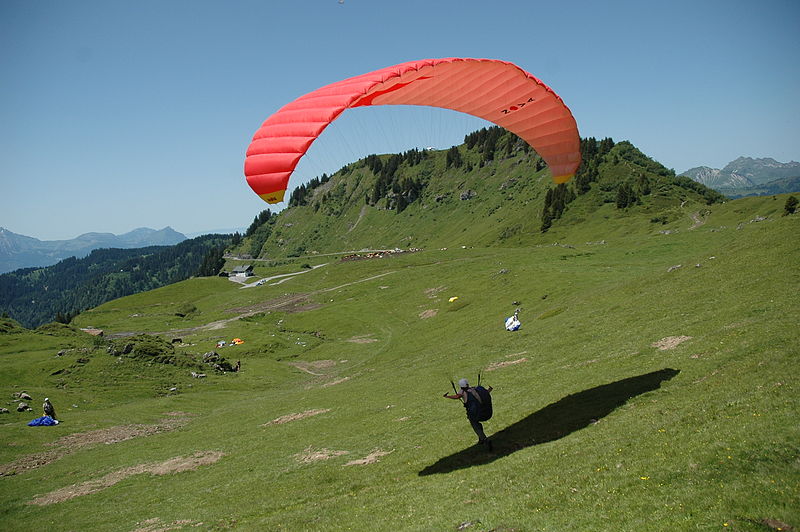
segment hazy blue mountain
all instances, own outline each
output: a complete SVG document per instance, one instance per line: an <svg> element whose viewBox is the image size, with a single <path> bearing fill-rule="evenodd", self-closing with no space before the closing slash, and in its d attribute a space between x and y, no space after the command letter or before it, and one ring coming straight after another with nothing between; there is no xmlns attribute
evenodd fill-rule
<svg viewBox="0 0 800 532"><path fill-rule="evenodd" d="M786 183L798 182L790 179L800 177L800 163L793 161L782 163L770 158L760 158L740 157L720 169L703 166L690 169L680 174L690 178L709 187L729 195L749 195L744 191L749 188L751 194L760 187L775 181L781 181L782 185L777 186L784 192L794 192L799 190L784 190ZM771 189L777 187L765 187L765 189ZM767 194L772 192L763 192Z"/></svg>
<svg viewBox="0 0 800 532"><path fill-rule="evenodd" d="M83 234L73 239L44 241L31 237L14 233L0 226L0 274L26 267L37 267L53 265L63 259L73 256L79 258L86 256L94 249L105 248L118 248L127 249L159 245L173 245L186 240L186 236L168 227L158 230L147 228L139 228L121 235L92 232Z"/></svg>
<svg viewBox="0 0 800 532"><path fill-rule="evenodd" d="M800 176L793 177L777 179L760 185L755 185L751 187L739 188L723 188L717 190L732 199L749 196L761 196L787 193L800 192Z"/></svg>

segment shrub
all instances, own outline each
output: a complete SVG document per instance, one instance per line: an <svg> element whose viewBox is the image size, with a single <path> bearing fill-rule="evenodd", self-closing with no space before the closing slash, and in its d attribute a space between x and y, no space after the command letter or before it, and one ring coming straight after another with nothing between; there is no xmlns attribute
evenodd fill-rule
<svg viewBox="0 0 800 532"><path fill-rule="evenodd" d="M784 206L784 216L789 215L795 213L798 205L798 199L793 195L788 197L786 202Z"/></svg>

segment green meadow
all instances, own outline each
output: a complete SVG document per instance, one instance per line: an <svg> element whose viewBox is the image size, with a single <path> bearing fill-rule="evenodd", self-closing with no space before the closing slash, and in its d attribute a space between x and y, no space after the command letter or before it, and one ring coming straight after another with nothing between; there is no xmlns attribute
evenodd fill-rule
<svg viewBox="0 0 800 532"><path fill-rule="evenodd" d="M255 280L290 273L303 273L247 287L223 278L197 278L110 302L77 316L71 326L48 325L30 332L7 320L0 322L0 394L9 413L0 415L0 530L238 530L587 531L791 530L800 527L800 433L797 371L799 355L800 216L781 216L785 196L736 200L707 207L699 224L680 214L664 226L650 223L650 215L608 217L612 205L588 213L573 210L545 236L518 247L438 246L376 258L343 261L341 255L315 255L255 263ZM454 378L476 380L479 372L484 385L493 385L494 418L484 424L495 449L480 448L459 403L441 398ZM161 337L167 357L123 353L125 341L142 332ZM47 395L62 421L57 427L28 427ZM239 372L219 372L202 360L211 352L242 365ZM32 412L17 412L14 392L32 395ZM519 307L522 329L508 333L502 323ZM105 337L90 337L78 327L101 327ZM215 347L238 337L242 345Z"/></svg>

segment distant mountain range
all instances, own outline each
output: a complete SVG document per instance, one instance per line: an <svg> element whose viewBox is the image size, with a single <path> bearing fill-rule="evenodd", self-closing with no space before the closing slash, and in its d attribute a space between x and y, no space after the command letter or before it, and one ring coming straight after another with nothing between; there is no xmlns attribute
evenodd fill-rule
<svg viewBox="0 0 800 532"><path fill-rule="evenodd" d="M800 191L800 163L793 161L786 163L781 163L771 158L760 158L740 157L720 169L703 166L690 169L681 174L733 198L752 195L766 195Z"/></svg>
<svg viewBox="0 0 800 532"><path fill-rule="evenodd" d="M187 237L169 227L158 230L147 228L139 228L121 235L115 235L111 233L86 233L70 240L61 240L45 241L11 232L7 229L0 227L0 274L27 267L39 267L52 265L65 258L74 256L80 258L87 256L92 250L103 248L115 248L128 249L162 245L172 245L185 241Z"/></svg>

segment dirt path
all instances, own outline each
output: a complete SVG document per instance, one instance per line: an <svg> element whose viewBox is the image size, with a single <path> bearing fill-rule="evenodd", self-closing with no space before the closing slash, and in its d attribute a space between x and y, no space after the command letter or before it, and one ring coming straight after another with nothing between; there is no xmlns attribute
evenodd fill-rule
<svg viewBox="0 0 800 532"><path fill-rule="evenodd" d="M365 215L367 210L367 205L363 205L361 209L358 218L354 224L348 229L348 233L355 229L358 225L359 223Z"/></svg>
<svg viewBox="0 0 800 532"><path fill-rule="evenodd" d="M693 223L694 224L687 229L691 230L695 229L705 224L705 219L702 218L699 212L694 212L690 214L690 218L692 219Z"/></svg>
<svg viewBox="0 0 800 532"><path fill-rule="evenodd" d="M269 285L270 286L274 286L282 283L294 277L327 265L329 263L325 263L313 266L309 269L301 270L301 271L284 274L275 275L270 277L262 278L254 282L247 284L243 278L229 277L231 281L244 285L240 288L250 288L260 286L258 283L265 284L272 280L281 279L278 281Z"/></svg>

